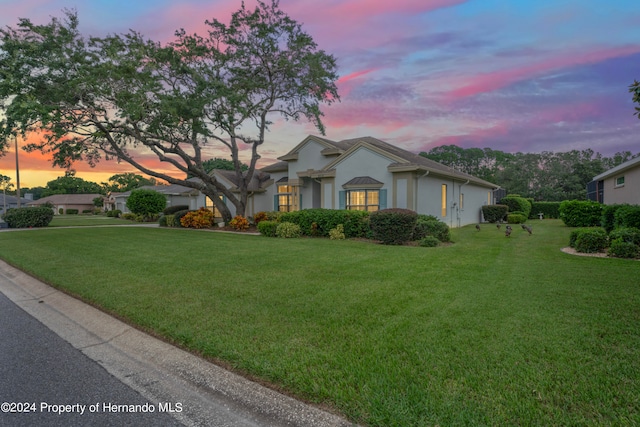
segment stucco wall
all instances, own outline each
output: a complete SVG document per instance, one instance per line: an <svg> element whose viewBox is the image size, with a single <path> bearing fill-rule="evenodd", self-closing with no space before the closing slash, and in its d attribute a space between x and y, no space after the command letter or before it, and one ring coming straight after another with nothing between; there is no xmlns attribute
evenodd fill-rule
<svg viewBox="0 0 640 427"><path fill-rule="evenodd" d="M640 204L640 165L634 169L627 170L604 180L604 185L603 200L604 204L620 204L624 203L635 204ZM616 179L624 175L624 185L616 187Z"/></svg>

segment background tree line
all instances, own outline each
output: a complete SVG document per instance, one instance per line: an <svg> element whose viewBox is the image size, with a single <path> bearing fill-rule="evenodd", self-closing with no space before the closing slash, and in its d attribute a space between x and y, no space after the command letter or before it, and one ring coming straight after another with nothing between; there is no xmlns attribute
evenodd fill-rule
<svg viewBox="0 0 640 427"><path fill-rule="evenodd" d="M462 148L455 145L442 145L420 155L466 173L496 184L510 193L516 193L522 196L540 201L559 201L586 198L586 186L594 177L611 168L640 155L640 153L633 155L630 151L619 152L611 157L606 157L589 149L580 151L574 150L567 152L509 153L489 148Z"/></svg>

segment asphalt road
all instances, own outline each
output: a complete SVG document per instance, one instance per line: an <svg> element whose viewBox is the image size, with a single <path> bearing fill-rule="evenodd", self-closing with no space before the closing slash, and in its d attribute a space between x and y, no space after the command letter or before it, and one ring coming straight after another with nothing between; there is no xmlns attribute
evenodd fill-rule
<svg viewBox="0 0 640 427"><path fill-rule="evenodd" d="M0 292L0 403L2 407L0 414L0 426L177 426L182 425L168 413L159 411L158 406L118 380L97 363L83 354L13 303ZM140 412L113 412L121 407L116 405L139 405Z"/></svg>
<svg viewBox="0 0 640 427"><path fill-rule="evenodd" d="M353 425L340 417L267 388L148 335L78 300L67 295L0 261L0 412L0 426L155 426L272 427L347 427Z"/></svg>

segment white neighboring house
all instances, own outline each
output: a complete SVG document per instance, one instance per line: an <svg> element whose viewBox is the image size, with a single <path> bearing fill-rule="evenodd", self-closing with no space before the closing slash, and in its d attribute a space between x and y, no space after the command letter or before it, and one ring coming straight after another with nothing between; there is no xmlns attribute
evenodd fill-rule
<svg viewBox="0 0 640 427"><path fill-rule="evenodd" d="M481 206L495 203L494 193L499 187L494 184L458 171L426 158L371 137L365 137L336 141L314 136L308 136L288 153L280 157L279 162L256 171L250 186L246 215L251 216L260 211L293 211L312 208L339 209L352 209L372 211L388 208L407 208L423 214L436 216L451 227L458 227L482 221ZM216 170L211 172L232 191L236 188L235 172ZM228 203L233 216L236 208Z"/></svg>
<svg viewBox="0 0 640 427"><path fill-rule="evenodd" d="M55 215L67 213L67 209L76 210L78 214L84 211L92 211L96 208L94 204L93 200L97 198L103 198L103 195L96 193L91 193L89 194L58 194L45 197L33 201L29 201L28 206L41 206L45 204L49 204L53 206L53 210Z"/></svg>
<svg viewBox="0 0 640 427"><path fill-rule="evenodd" d="M205 196L199 191L195 189L173 184L171 185L147 186L143 186L138 189L154 190L166 196L167 202L167 207L171 206L186 205L189 209L194 210L205 206ZM130 191L119 193L113 192L108 195L105 205L105 210L119 210L123 213L128 213L130 212L126 205L127 200L131 193Z"/></svg>
<svg viewBox="0 0 640 427"><path fill-rule="evenodd" d="M587 197L592 200L608 205L615 204L629 204L640 205L640 157L636 157L613 168L593 178L593 181L587 185Z"/></svg>
<svg viewBox="0 0 640 427"><path fill-rule="evenodd" d="M8 210L12 208L18 208L18 197L11 195L6 195L0 192L0 216L4 214ZM21 207L26 207L28 203L32 201L32 199L21 197L19 197Z"/></svg>

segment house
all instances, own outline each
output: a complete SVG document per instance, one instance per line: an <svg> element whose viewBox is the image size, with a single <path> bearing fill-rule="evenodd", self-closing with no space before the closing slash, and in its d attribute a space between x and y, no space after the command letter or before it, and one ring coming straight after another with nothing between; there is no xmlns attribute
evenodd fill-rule
<svg viewBox="0 0 640 427"><path fill-rule="evenodd" d="M167 207L172 206L185 205L194 210L206 206L205 196L199 191L195 189L183 186L173 184L171 185L143 186L138 189L154 190L166 196L167 202ZM119 210L123 213L128 213L129 211L126 205L127 200L131 193L130 191L119 193L110 193L107 197L105 205L106 210Z"/></svg>
<svg viewBox="0 0 640 427"><path fill-rule="evenodd" d="M388 208L404 208L437 217L453 228L481 221L481 206L495 203L494 191L498 189L497 185L458 171L375 138L367 137L336 141L314 136L309 136L287 153L279 158L280 162L257 170L249 189L249 197L246 215L250 216L260 211L292 211L311 208L340 209L352 209L372 211ZM234 173L218 170L213 172L219 180L233 190L236 186ZM233 206L229 205L233 215L235 210Z"/></svg>
<svg viewBox="0 0 640 427"><path fill-rule="evenodd" d="M93 211L96 207L94 204L94 199L104 197L100 194L95 193L93 194L58 194L45 197L27 203L27 206L41 206L47 204L52 204L55 215L65 213L70 209L75 209L78 213L82 213L84 211Z"/></svg>
<svg viewBox="0 0 640 427"><path fill-rule="evenodd" d="M587 186L587 198L607 205L628 203L629 204L640 205L640 157L636 157L613 168L595 177Z"/></svg>
<svg viewBox="0 0 640 427"><path fill-rule="evenodd" d="M5 213L9 209L18 207L18 197L4 194L5 193L0 193L0 215ZM20 197L19 199L21 207L26 207L31 200L27 198Z"/></svg>

